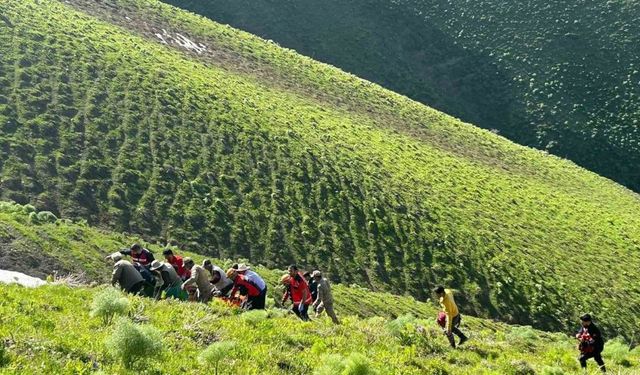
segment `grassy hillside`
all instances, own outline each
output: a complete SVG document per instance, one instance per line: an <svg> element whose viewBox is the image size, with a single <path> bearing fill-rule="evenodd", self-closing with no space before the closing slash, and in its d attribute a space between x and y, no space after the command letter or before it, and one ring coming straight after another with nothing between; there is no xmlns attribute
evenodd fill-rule
<svg viewBox="0 0 640 375"><path fill-rule="evenodd" d="M488 129L495 129L512 140L568 158L589 169L629 186L636 191L640 190L640 131L640 55L637 47L640 42L640 7L637 1L596 1L534 2L443 0L273 1L269 0L165 0L170 3L275 41L300 53L337 66L448 113Z"/></svg>
<svg viewBox="0 0 640 375"><path fill-rule="evenodd" d="M90 223L121 232L135 232L149 240L177 243L193 251L221 258L246 258L274 269L292 262L327 270L335 281L364 284L372 289L408 293L425 300L431 287L441 282L461 290L459 296L469 312L545 328L568 328L579 314L587 310L611 319L601 322L609 332L630 337L638 330L640 291L637 281L640 258L640 198L629 191L568 162L514 144L355 77L239 31L153 1L10 1L0 2L0 179L0 196L72 219L85 218ZM594 288L585 294L584 283Z"/></svg>
<svg viewBox="0 0 640 375"><path fill-rule="evenodd" d="M376 317L362 319L342 314L343 325L334 327L326 317L306 324L278 309L271 308L265 312L239 314L230 308L215 303L208 306L193 303L159 302L129 297L130 309L125 319L158 330L163 348L156 357L145 360L137 367L127 371L119 359L108 350L113 346L107 341L122 321L104 326L100 318L90 316L91 302L104 288L72 288L62 285L52 285L33 289L27 289L15 286L0 286L3 297L0 301L0 336L5 342L0 348L0 374L32 374L36 373L79 374L97 373L104 374L193 374L214 373L212 368L199 362L198 357L210 344L218 342L235 342L235 347L220 364L220 374L339 374L339 367L326 365L349 358L347 374L540 374L563 374L578 373L574 340L562 334L543 333L527 327L515 327L472 318L464 318L464 329L473 334L471 341L455 351L447 348L445 339L435 326L432 316L425 320L404 316L392 321ZM614 341L607 344L604 355L609 371L614 374L631 375L640 371L640 355L637 348L631 353L626 345ZM378 301L392 309L395 303L370 292L368 299ZM592 374L596 367L591 363Z"/></svg>
<svg viewBox="0 0 640 375"><path fill-rule="evenodd" d="M372 292L356 286L333 285L337 312L344 324L334 327L327 317L306 324L277 307L281 291L276 283L284 272L257 266L256 270L268 280L270 293L267 312L243 313L215 302L207 305L170 301L154 302L149 299L129 297L125 320L156 329L163 348L154 358L143 361L141 366L126 369L118 356L109 350L115 348L108 340L123 323L116 318L113 323L105 324L100 317L91 314L93 300L104 292L105 286L69 287L63 283L32 289L0 284L0 374L23 374L46 373L65 374L102 373L192 374L213 373L212 369L198 361L198 356L213 342L235 342L235 347L221 364L220 373L265 374L338 374L339 363L345 360L350 369L345 374L382 374L567 374L578 370L574 340L565 333L545 333L533 329L464 316L462 329L472 336L470 341L457 350L448 349L445 339L435 326L434 318L437 310L433 304L418 302L412 298ZM110 266L102 260L104 254L133 242L137 238L95 229L85 224L56 219L45 213L36 213L32 207L0 203L0 269L14 269L43 277L59 270L59 274L86 271L87 282L108 280ZM631 352L626 342L609 335L604 357L610 372L625 375L640 372L640 355L638 347ZM11 262L7 262L7 254L21 254ZM33 264L22 264L15 260L29 258ZM149 248L158 253L161 247L148 243ZM203 256L187 253L200 261Z"/></svg>

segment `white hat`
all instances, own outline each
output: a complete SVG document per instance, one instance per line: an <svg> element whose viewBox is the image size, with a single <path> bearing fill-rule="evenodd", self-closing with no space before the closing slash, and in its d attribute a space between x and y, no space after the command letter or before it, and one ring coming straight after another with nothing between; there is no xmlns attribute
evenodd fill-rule
<svg viewBox="0 0 640 375"><path fill-rule="evenodd" d="M115 252L109 256L114 262L117 262L123 259L123 255L119 252Z"/></svg>
<svg viewBox="0 0 640 375"><path fill-rule="evenodd" d="M238 272L242 272L245 271L250 270L250 267L245 264L239 264L237 270Z"/></svg>
<svg viewBox="0 0 640 375"><path fill-rule="evenodd" d="M157 260L153 260L155 261L152 261L150 268L151 271L154 271L162 267L163 265L163 263Z"/></svg>
<svg viewBox="0 0 640 375"><path fill-rule="evenodd" d="M312 274L312 277L322 277L322 275L320 271L318 270L314 270Z"/></svg>

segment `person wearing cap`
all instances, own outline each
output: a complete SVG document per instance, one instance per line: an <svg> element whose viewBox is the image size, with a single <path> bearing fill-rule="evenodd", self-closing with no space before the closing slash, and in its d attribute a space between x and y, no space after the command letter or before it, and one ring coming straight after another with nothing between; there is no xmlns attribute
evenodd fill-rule
<svg viewBox="0 0 640 375"><path fill-rule="evenodd" d="M183 257L175 255L171 249L166 249L163 251L163 255L166 261L173 266L179 276L183 281L188 279L190 276L190 271L184 267Z"/></svg>
<svg viewBox="0 0 640 375"><path fill-rule="evenodd" d="M123 255L117 252L106 258L111 259L114 263L111 281L111 286L119 285L121 289L128 293L137 294L141 291L144 286L145 282L143 278L133 265L132 263L127 260L123 259Z"/></svg>
<svg viewBox="0 0 640 375"><path fill-rule="evenodd" d="M233 287L229 295L231 299L235 298L237 294L246 295L247 300L243 307L248 310L261 309L265 309L267 290L267 286L263 279L257 274L244 265L240 265L236 268L230 268L225 275L233 282Z"/></svg>
<svg viewBox="0 0 640 375"><path fill-rule="evenodd" d="M581 322L581 326L576 335L576 338L581 341L578 347L580 351L579 361L582 368L586 372L587 364L587 360L593 358L599 367L604 374L606 370L605 364L602 358L601 354L604 349L604 340L600 330L592 321L590 314L586 314L580 317Z"/></svg>
<svg viewBox="0 0 640 375"><path fill-rule="evenodd" d="M152 253L148 249L144 248L138 243L134 243L129 249L125 249L120 251L121 255L130 256L134 264L138 264L148 269L152 263L155 259Z"/></svg>
<svg viewBox="0 0 640 375"><path fill-rule="evenodd" d="M288 269L288 274L282 277L281 282L285 287L285 291L282 300L283 306L289 298L293 302L292 310L302 321L309 321L308 310L309 307L313 301L311 295L308 284L301 273L299 271L296 265L290 265Z"/></svg>
<svg viewBox="0 0 640 375"><path fill-rule="evenodd" d="M317 297L314 301L313 306L316 312L315 316L317 319L324 310L327 314L330 317L334 324L340 324L340 323L334 311L333 304L333 298L329 281L325 278L323 278L321 273L319 270L315 270L312 274L312 277L317 285Z"/></svg>
<svg viewBox="0 0 640 375"><path fill-rule="evenodd" d="M151 264L150 271L156 275L156 283L153 297L157 300L159 300L164 290L166 298L174 298L182 300L187 300L187 293L182 290L181 287L182 281L174 268L171 264L161 262L155 259Z"/></svg>
<svg viewBox="0 0 640 375"><path fill-rule="evenodd" d="M210 260L207 259L203 261L203 267L209 272L211 277L210 282L213 285L214 289L213 295L217 297L228 297L229 293L233 287L233 282L228 278L226 274L221 268L217 266L212 264Z"/></svg>
<svg viewBox="0 0 640 375"><path fill-rule="evenodd" d="M459 311L454 299L452 290L446 289L442 286L439 286L433 290L437 296L445 314L446 314L446 320L445 333L452 347L455 348L456 344L453 335L454 334L460 338L458 345L462 344L469 339L459 330L461 318Z"/></svg>
<svg viewBox="0 0 640 375"><path fill-rule="evenodd" d="M213 286L209 283L210 277L209 272L204 267L195 264L195 263L192 259L187 257L188 258L184 258L184 266L190 270L191 274L190 278L183 282L181 286L181 290L187 290L188 287L195 285L197 289L197 301L206 303L210 301L213 293Z"/></svg>

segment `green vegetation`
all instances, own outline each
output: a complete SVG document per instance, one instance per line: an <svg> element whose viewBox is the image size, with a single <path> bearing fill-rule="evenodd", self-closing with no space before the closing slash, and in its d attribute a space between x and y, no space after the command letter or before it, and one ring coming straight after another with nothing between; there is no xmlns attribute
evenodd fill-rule
<svg viewBox="0 0 640 375"><path fill-rule="evenodd" d="M640 200L637 195L568 162L511 143L491 133L469 126L403 97L252 36L154 1L10 1L0 2L0 125L0 196L80 222L71 226L50 216L39 225L20 214L0 213L2 244L51 256L45 263L16 254L9 260L45 274L52 268L86 271L89 277L104 277L104 264L96 260L96 250L111 251L132 241L126 234L112 235L88 229L81 220L120 232L137 233L150 242L176 244L196 252L223 259L245 258L273 269L292 262L326 271L334 280L428 299L430 287L441 282L459 290L458 297L468 312L548 329L568 329L577 315L587 310L601 317L606 331L628 337L637 333L640 299L637 277L640 263ZM585 283L593 287L592 293L584 293Z"/></svg>
<svg viewBox="0 0 640 375"><path fill-rule="evenodd" d="M422 319L405 320L405 329L414 335L413 340L404 341L393 333L387 320L378 317L360 318L349 316L339 307L343 324L335 327L327 317L305 324L292 315L282 315L278 309L267 309L268 317L255 324L249 323L231 307L216 303L206 305L168 300L159 302L138 297L127 297L132 307L131 313L106 326L102 324L101 318L90 315L90 301L103 292L103 288L73 288L63 285L48 285L34 290L16 286L1 286L0 313L0 339L4 339L4 360L0 362L0 374L32 374L36 373L81 374L99 370L107 374L192 374L215 373L216 363L218 374L240 373L245 374L465 374L565 374L577 372L578 368L575 340L561 334L544 333L527 327L517 327L464 316L464 329L473 335L471 341L456 350L448 349L445 338L435 325L434 314ZM605 359L611 373L623 375L636 374L640 369L640 352L615 343L606 344ZM396 302L376 293L369 292L366 299L382 304L391 310L397 307ZM409 300L405 297L402 302L414 305L417 310L426 309L433 311L431 306Z"/></svg>
<svg viewBox="0 0 640 375"><path fill-rule="evenodd" d="M162 354L162 334L152 326L135 324L126 318L121 318L116 323L112 334L106 339L105 344L108 353L114 358L120 360L126 369L132 369L136 367L140 369L144 369L148 367L150 361ZM145 362L141 363L144 359Z"/></svg>
<svg viewBox="0 0 640 375"><path fill-rule="evenodd" d="M572 160L585 167L640 191L640 173L637 166L640 162L640 54L637 47L640 43L640 4L636 1L617 1L599 2L578 0L558 2L535 1L531 2L448 0L356 0L352 1L216 0L164 0L169 3L278 42L303 54L329 63L484 128L493 129L519 143L539 148Z"/></svg>
<svg viewBox="0 0 640 375"><path fill-rule="evenodd" d="M103 324L110 324L115 315L121 315L126 313L129 308L129 301L121 295L121 294L116 288L108 288L101 293L95 296L92 303L91 316L94 317L101 317L103 321Z"/></svg>

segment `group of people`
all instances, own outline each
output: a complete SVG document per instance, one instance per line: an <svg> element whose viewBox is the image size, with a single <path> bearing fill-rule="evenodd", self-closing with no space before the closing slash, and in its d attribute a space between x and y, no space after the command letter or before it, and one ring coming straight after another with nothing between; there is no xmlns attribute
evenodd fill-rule
<svg viewBox="0 0 640 375"><path fill-rule="evenodd" d="M129 248L115 253L107 257L114 261L114 267L112 275L112 285L119 284L122 289L129 293L145 295L160 299L164 293L165 298L209 302L212 298L217 297L248 310L265 308L267 292L267 285L261 277L244 264L235 264L226 271L206 260L199 266L190 258L182 258L169 249L163 251L165 262L157 261L151 252L137 243ZM304 321L310 320L309 313L310 306L314 309L316 318L324 311L336 325L340 323L333 309L333 298L329 282L318 270L302 273L296 265L291 265L280 281L285 290L282 299L282 306L290 299L293 313ZM438 299L443 311L438 315L437 321L453 348L466 342L469 338L460 330L461 318L452 290L439 286L433 290ZM576 336L579 341L580 358L581 367L586 369L586 361L592 357L603 372L607 372L601 354L604 348L604 340L600 331L593 322L589 313L581 316L581 326ZM457 345L454 335L460 339ZM129 256L131 261L126 260L123 256Z"/></svg>
<svg viewBox="0 0 640 375"><path fill-rule="evenodd" d="M159 299L163 297L207 303L213 298L218 298L247 310L264 309L267 295L267 284L260 275L243 264L235 264L226 271L206 260L199 266L191 258L178 256L170 249L163 250L164 262L156 260L152 252L136 243L129 248L111 254L106 257L114 262L111 284L116 285L128 293L139 294ZM314 309L317 317L325 311L335 324L340 324L333 308L333 298L329 282L318 269L312 272L301 273L296 265L291 265L281 280L285 290L282 300L283 305L290 299L292 303L292 311L302 320L310 320L308 313L310 306ZM127 255L131 260L125 259Z"/></svg>

